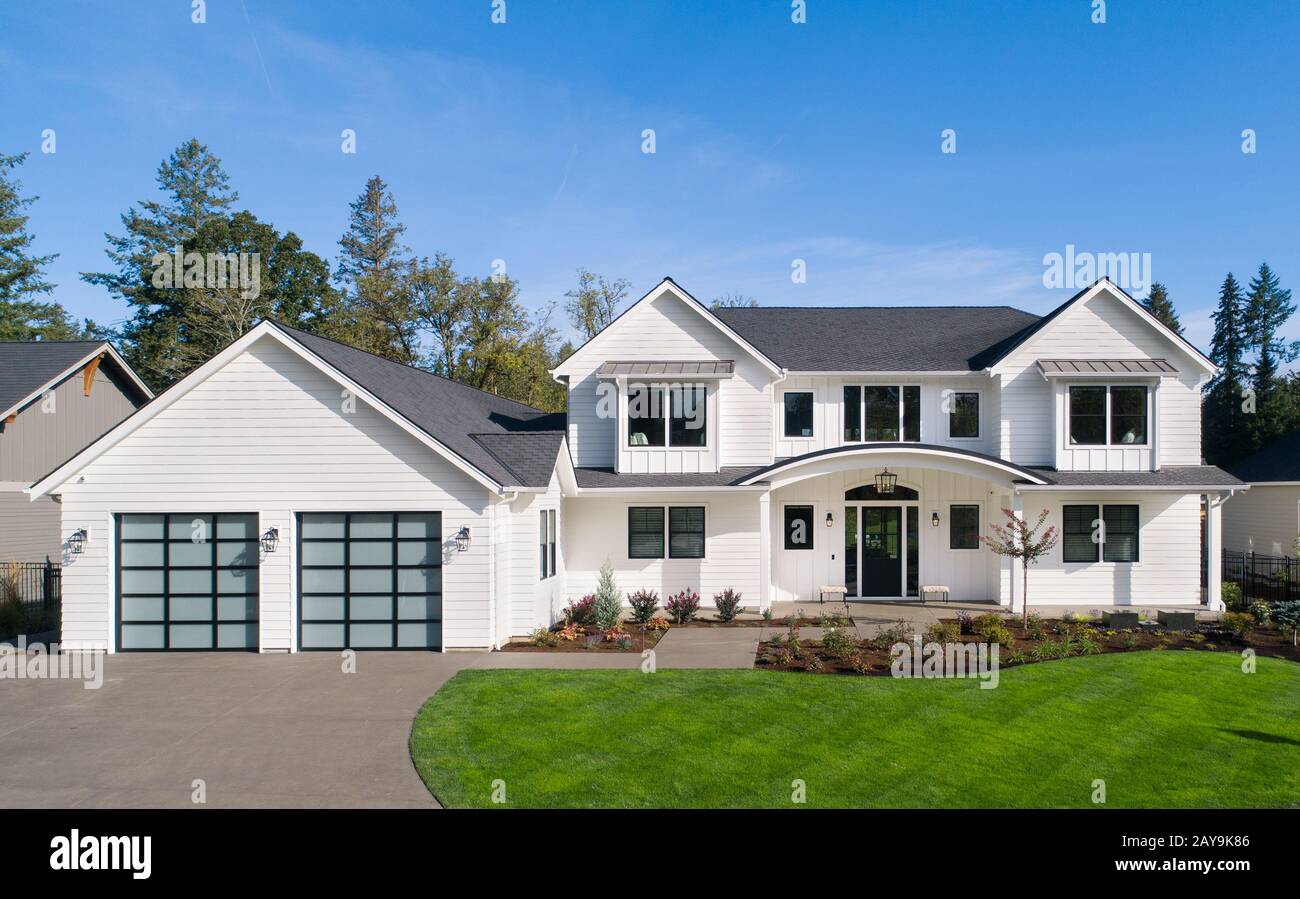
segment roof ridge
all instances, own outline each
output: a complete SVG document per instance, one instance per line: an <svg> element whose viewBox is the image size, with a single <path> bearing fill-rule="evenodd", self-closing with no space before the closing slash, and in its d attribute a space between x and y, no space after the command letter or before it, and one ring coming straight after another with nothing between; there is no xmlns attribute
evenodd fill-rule
<svg viewBox="0 0 1300 899"><path fill-rule="evenodd" d="M757 313L765 311L784 310L806 311L811 310L844 310L848 311L882 309L894 310L911 309L925 310L942 309L973 310L1009 310L1035 316L1039 314L1006 304L979 304L963 305L959 304L909 305L836 305L818 304L805 306L793 305L773 305L753 307L723 307L711 310L716 313Z"/></svg>

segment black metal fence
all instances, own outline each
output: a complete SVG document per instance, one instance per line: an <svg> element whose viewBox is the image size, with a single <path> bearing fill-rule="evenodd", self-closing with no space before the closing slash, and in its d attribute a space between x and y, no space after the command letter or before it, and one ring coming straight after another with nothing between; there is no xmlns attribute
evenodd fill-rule
<svg viewBox="0 0 1300 899"><path fill-rule="evenodd" d="M1241 588L1243 597L1246 601L1261 600L1273 602L1300 600L1300 559L1224 550L1222 562L1222 578L1224 583L1235 583Z"/></svg>
<svg viewBox="0 0 1300 899"><path fill-rule="evenodd" d="M32 634L59 629L61 602L61 568L59 564L47 561L43 563L13 562L0 562L0 639L24 633Z"/></svg>

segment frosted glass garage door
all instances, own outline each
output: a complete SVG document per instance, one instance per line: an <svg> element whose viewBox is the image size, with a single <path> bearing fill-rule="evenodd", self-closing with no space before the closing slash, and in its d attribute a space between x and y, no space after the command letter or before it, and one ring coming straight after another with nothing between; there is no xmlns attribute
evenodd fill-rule
<svg viewBox="0 0 1300 899"><path fill-rule="evenodd" d="M117 518L118 649L125 651L207 650L256 650L258 646L258 519L255 513L173 513L165 514L121 514Z"/></svg>
<svg viewBox="0 0 1300 899"><path fill-rule="evenodd" d="M386 513L304 513L299 516L299 645L301 649L439 649L442 642L442 556L440 512Z"/></svg>

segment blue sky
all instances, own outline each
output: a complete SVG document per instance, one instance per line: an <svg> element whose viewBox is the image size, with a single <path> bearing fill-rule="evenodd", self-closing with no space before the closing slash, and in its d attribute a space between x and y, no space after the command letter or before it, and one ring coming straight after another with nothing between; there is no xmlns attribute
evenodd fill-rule
<svg viewBox="0 0 1300 899"><path fill-rule="evenodd" d="M374 173L388 180L408 228L406 241L418 254L449 253L464 272L486 274L502 258L533 309L563 296L578 266L631 281L636 297L667 273L701 299L739 291L767 305L1008 304L1043 313L1073 292L1043 287L1043 254L1066 251L1151 253L1153 278L1167 284L1194 342L1205 347L1216 290L1229 269L1244 283L1262 259L1270 262L1288 287L1300 287L1297 217L1300 4L1110 0L1105 24L1092 24L1091 0L1016 2L807 2L807 24L792 24L788 0L737 2L557 2L506 0L507 23L492 24L492 0L360 3L207 0L207 24L192 24L190 0L29 3L0 0L0 91L5 97L0 152L33 151L20 176L40 200L31 210L38 251L62 254L51 268L59 299L76 315L118 322L126 308L77 274L106 266L103 235L132 203L154 196L156 167L182 140L195 135L222 158L244 206L333 260L351 202ZM41 154L41 132L56 129L57 153ZM1257 132L1258 153L1241 153L1241 131ZM956 131L957 153L940 153L941 131ZM791 260L807 262L807 283L791 283ZM345 127L357 132L356 155L339 150ZM656 130L656 153L641 153L646 128Z"/></svg>

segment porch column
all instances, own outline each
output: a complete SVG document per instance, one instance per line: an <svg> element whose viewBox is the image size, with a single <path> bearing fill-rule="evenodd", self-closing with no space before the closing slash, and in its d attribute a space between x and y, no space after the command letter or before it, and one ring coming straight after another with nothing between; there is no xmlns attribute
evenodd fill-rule
<svg viewBox="0 0 1300 899"><path fill-rule="evenodd" d="M772 600L772 562L770 500L770 491L766 491L758 496L759 514L759 610L764 611L770 608Z"/></svg>
<svg viewBox="0 0 1300 899"><path fill-rule="evenodd" d="M1025 566L1023 559L1014 558L1010 560L1010 587L1011 605L1010 612L1024 612L1027 597L1023 595L1024 573ZM1013 489L1011 500L1011 511L1017 520L1024 520L1023 499L1021 494Z"/></svg>
<svg viewBox="0 0 1300 899"><path fill-rule="evenodd" d="M1211 611L1224 611L1226 607L1222 599L1222 535L1221 508L1225 498L1219 495L1206 494L1206 544L1207 591L1206 604Z"/></svg>

